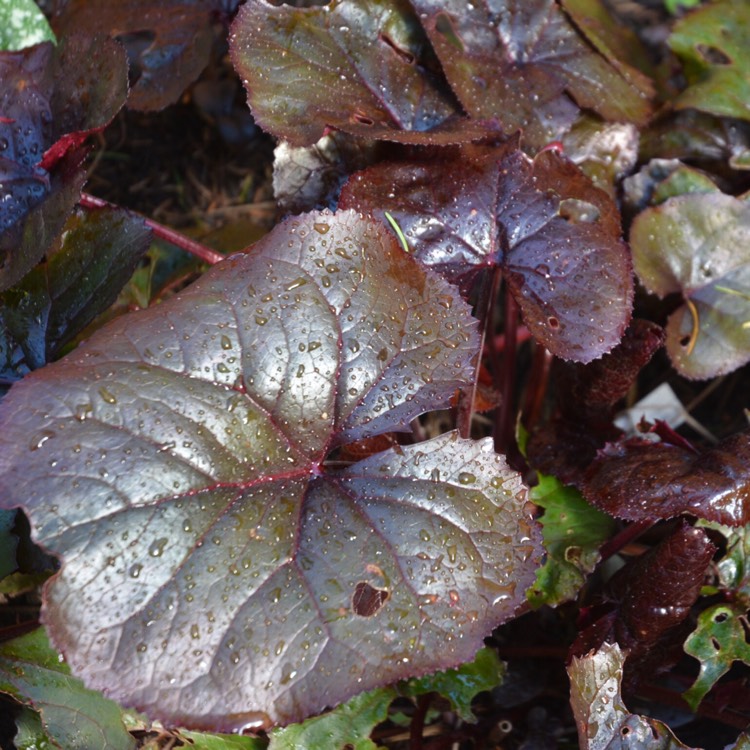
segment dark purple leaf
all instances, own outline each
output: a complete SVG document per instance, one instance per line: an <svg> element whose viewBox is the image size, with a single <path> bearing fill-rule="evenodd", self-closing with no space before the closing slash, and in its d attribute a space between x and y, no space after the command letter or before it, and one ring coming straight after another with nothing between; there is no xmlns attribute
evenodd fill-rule
<svg viewBox="0 0 750 750"><path fill-rule="evenodd" d="M0 290L15 284L43 255L60 230L79 195L85 172L80 167L84 152L79 148L88 134L105 126L121 107L127 95L126 63L124 53L117 43L97 37L89 39L74 35L56 47L48 42L17 52L0 52L0 200L4 208L0 225Z"/></svg>
<svg viewBox="0 0 750 750"><path fill-rule="evenodd" d="M440 161L382 163L353 176L342 192L339 205L383 215L387 210L398 222L417 257L454 281L471 279L480 269L499 265L533 335L551 351L562 358L586 362L601 356L619 342L629 320L633 293L629 254L620 237L619 215L613 202L572 164L553 152L543 152L531 161L512 142L498 148L467 147Z"/></svg>
<svg viewBox="0 0 750 750"><path fill-rule="evenodd" d="M452 287L401 250L392 234L374 221L344 212L313 214L281 224L246 254L219 263L186 292L147 310L114 320L70 355L15 384L0 405L0 479L5 507L25 506L38 542L63 558L63 570L45 589L44 621L72 667L89 684L167 721L220 729L298 720L361 691L470 660L492 627L516 612L543 550L521 480L494 451L490 440L472 442L451 434L408 447L397 446L338 472L328 461L332 449L354 439L405 428L421 411L447 405L457 386L472 377L479 339L468 309Z"/></svg>
<svg viewBox="0 0 750 750"><path fill-rule="evenodd" d="M430 68L435 67L431 48L417 19L406 0L335 0L322 7L275 6L263 0L242 5L232 26L231 49L233 62L248 91L248 103L259 126L297 146L312 145L331 127L372 138L398 138L400 131L429 131L458 113L448 88ZM410 142L431 142L427 136L414 136ZM448 142L458 141L455 133Z"/></svg>
<svg viewBox="0 0 750 750"><path fill-rule="evenodd" d="M579 656L607 642L617 642L628 654L625 684L631 689L644 679L649 682L654 675L673 666L681 658L683 641L687 633L682 627L699 596L706 577L707 568L716 550L703 530L683 522L655 547L627 564L616 573L607 586L606 599L615 605L606 607L581 630L571 649L572 654Z"/></svg>
<svg viewBox="0 0 750 750"><path fill-rule="evenodd" d="M63 242L48 251L46 260L31 270L18 285L0 293L0 380L10 382L47 363L98 314L108 308L115 300L119 291L132 274L140 258L149 247L150 233L143 221L121 210L102 209L72 215L65 224Z"/></svg>
<svg viewBox="0 0 750 750"><path fill-rule="evenodd" d="M76 32L92 37L107 34L122 43L127 51L132 87L127 106L140 110L159 110L176 101L190 83L196 80L208 62L213 41L212 14L225 4L217 0L164 0L156 4L151 0L119 0L113 3L106 0L70 0L52 20L54 31L63 39Z"/></svg>
<svg viewBox="0 0 750 750"><path fill-rule="evenodd" d="M666 519L682 514L688 514L730 526L741 526L750 522L750 432L744 431L727 438L716 446L698 454L676 446L639 439L633 439L609 445L601 451L586 473L582 489L588 501L613 516L633 521Z"/></svg>
<svg viewBox="0 0 750 750"><path fill-rule="evenodd" d="M568 483L578 485L581 475L607 441L616 440L622 433L613 425L614 405L626 395L641 370L663 343L663 333L660 327L649 321L634 319L619 344L599 360L586 364L556 362L553 366L555 389L556 412L548 422L536 427L528 437L527 456L531 465Z"/></svg>
<svg viewBox="0 0 750 750"><path fill-rule="evenodd" d="M651 88L647 79L630 68L625 75L622 66L616 67L591 48L580 35L554 0L486 0L469 4L460 0L411 0L439 58L446 76L463 107L473 117L486 120L497 119L507 134L521 128L526 146L537 149L549 142L560 138L570 128L578 113L578 106L594 110L605 119L643 124L649 117Z"/></svg>

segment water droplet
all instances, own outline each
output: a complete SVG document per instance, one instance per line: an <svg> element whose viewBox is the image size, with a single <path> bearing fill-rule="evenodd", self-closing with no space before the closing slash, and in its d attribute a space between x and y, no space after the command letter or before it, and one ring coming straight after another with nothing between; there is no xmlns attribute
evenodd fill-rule
<svg viewBox="0 0 750 750"><path fill-rule="evenodd" d="M149 554L154 557L159 557L162 555L165 548L168 542L168 538L161 538L156 540L150 545L149 550Z"/></svg>
<svg viewBox="0 0 750 750"><path fill-rule="evenodd" d="M476 481L476 477L473 473L467 472L460 472L458 476L458 480L460 484L465 485L474 484Z"/></svg>
<svg viewBox="0 0 750 750"><path fill-rule="evenodd" d="M222 335L220 341L222 349L227 350L231 349L232 347L232 343L229 337L225 335Z"/></svg>
<svg viewBox="0 0 750 750"><path fill-rule="evenodd" d="M56 433L51 430L44 430L33 437L28 448L32 451L38 450L40 448L50 439L54 437Z"/></svg>
<svg viewBox="0 0 750 750"><path fill-rule="evenodd" d="M111 404L116 404L117 400L115 396L108 390L104 387L99 387L98 391L101 397L106 403Z"/></svg>
<svg viewBox="0 0 750 750"><path fill-rule="evenodd" d="M129 572L130 577L134 578L134 579L139 577L141 571L143 566L138 563L134 563L136 564L131 565L128 572Z"/></svg>
<svg viewBox="0 0 750 750"><path fill-rule="evenodd" d="M329 225L325 223L320 222L318 223L314 223L314 228L318 233L322 235L327 234L330 229Z"/></svg>

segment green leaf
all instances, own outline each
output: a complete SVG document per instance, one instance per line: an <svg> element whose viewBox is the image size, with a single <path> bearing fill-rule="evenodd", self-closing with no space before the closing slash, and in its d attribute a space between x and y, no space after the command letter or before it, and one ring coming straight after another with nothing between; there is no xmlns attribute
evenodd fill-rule
<svg viewBox="0 0 750 750"><path fill-rule="evenodd" d="M554 477L539 474L539 484L531 489L530 500L545 509L545 514L539 520L543 530L544 545L548 555L545 563L537 572L536 582L527 593L527 597L534 608L546 604L555 606L576 596L600 558L599 549L612 533L616 523L613 518L588 504L577 489L565 486Z"/></svg>
<svg viewBox="0 0 750 750"><path fill-rule="evenodd" d="M750 202L719 193L699 193L670 198L660 205L643 211L633 221L630 238L635 269L645 288L661 297L680 292L686 302L668 317L666 347L675 368L684 376L695 379L709 378L730 372L750 360Z"/></svg>
<svg viewBox="0 0 750 750"><path fill-rule="evenodd" d="M695 711L703 698L722 675L727 672L735 661L741 661L750 666L750 644L746 641L747 615L745 608L724 604L718 604L705 610L699 615L697 627L686 640L684 644L684 651L699 660L701 664L699 674L692 686L682 695L691 708Z"/></svg>
<svg viewBox="0 0 750 750"><path fill-rule="evenodd" d="M189 741L185 747L194 750L265 750L268 746L268 741L264 739L255 737L221 734L211 734L186 730L179 730L179 736Z"/></svg>
<svg viewBox="0 0 750 750"><path fill-rule="evenodd" d="M44 730L51 740L66 750L90 750L94 748L105 750L133 750L136 742L124 728L119 707L98 693L85 688L79 679L71 677L67 665L60 661L58 654L49 644L43 629L37 629L28 635L0 644L0 691L10 694L20 702L40 712Z"/></svg>
<svg viewBox="0 0 750 750"><path fill-rule="evenodd" d="M678 109L692 108L722 116L750 120L750 4L745 0L724 0L705 5L677 23L668 41L669 46L683 61L689 86L676 100L675 105Z"/></svg>
<svg viewBox="0 0 750 750"><path fill-rule="evenodd" d="M16 552L18 544L18 537L13 533L16 517L16 511L12 510L0 510L0 581L17 569Z"/></svg>
<svg viewBox="0 0 750 750"><path fill-rule="evenodd" d="M55 36L45 17L33 0L4 0L0 5L0 49L9 51L18 50L46 41L56 42Z"/></svg>
<svg viewBox="0 0 750 750"><path fill-rule="evenodd" d="M40 714L27 706L20 706L20 712L15 720L17 731L14 740L14 745L17 750L47 750L51 747L60 747L50 739L44 728Z"/></svg>
<svg viewBox="0 0 750 750"><path fill-rule="evenodd" d="M283 729L274 730L270 735L271 741L268 750L298 750L303 747L318 750L343 750L348 747L358 750L376 750L377 746L369 737L376 725L384 721L387 717L389 705L398 695L394 688L389 687L369 691L356 696L329 712Z"/></svg>
<svg viewBox="0 0 750 750"><path fill-rule="evenodd" d="M420 678L399 683L398 690L400 694L412 697L435 692L448 699L453 709L463 721L472 722L478 721L471 709L471 704L476 695L484 691L489 691L501 683L505 670L495 650L485 647L479 650L474 660L455 669L450 669Z"/></svg>

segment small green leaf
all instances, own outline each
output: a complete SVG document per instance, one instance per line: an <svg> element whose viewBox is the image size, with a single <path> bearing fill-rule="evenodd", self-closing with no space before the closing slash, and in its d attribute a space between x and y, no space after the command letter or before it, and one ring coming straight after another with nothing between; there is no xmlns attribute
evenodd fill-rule
<svg viewBox="0 0 750 750"><path fill-rule="evenodd" d="M727 672L735 661L741 661L750 666L750 646L745 638L746 609L719 603L700 614L697 627L684 643L684 651L699 660L701 664L699 675L694 683L682 696L694 711L719 678Z"/></svg>
<svg viewBox="0 0 750 750"><path fill-rule="evenodd" d="M17 731L13 742L16 750L46 750L54 746L44 729L40 715L38 712L26 706L21 706L19 715L15 719Z"/></svg>
<svg viewBox="0 0 750 750"><path fill-rule="evenodd" d="M179 735L189 741L186 745L186 750L264 750L268 745L267 740L256 737L221 734L213 734L184 730L180 730Z"/></svg>
<svg viewBox="0 0 750 750"><path fill-rule="evenodd" d="M100 694L85 688L80 680L70 676L68 667L60 661L57 652L51 648L43 628L0 645L0 691L9 694L24 704L40 712L43 728L51 740L66 750L88 750L95 747L104 750L133 750L135 742L122 723L120 707Z"/></svg>
<svg viewBox="0 0 750 750"><path fill-rule="evenodd" d="M455 669L450 669L420 678L399 683L399 692L403 695L414 697L428 693L435 692L448 699L453 709L463 721L476 722L477 720L471 709L471 702L477 694L497 687L502 681L505 669L496 652L492 649L485 647L479 650L474 660Z"/></svg>
<svg viewBox="0 0 750 750"><path fill-rule="evenodd" d="M599 560L599 548L612 532L615 523L614 519L588 504L577 489L565 486L555 477L540 475L538 485L531 490L530 496L533 502L546 510L540 521L543 529L544 546L548 554L546 562L537 572L536 582L527 593L528 600L535 608L545 604L554 606L574 598Z"/></svg>
<svg viewBox="0 0 750 750"><path fill-rule="evenodd" d="M668 44L684 63L686 76L690 85L676 100L677 109L693 108L721 116L750 120L750 6L746 0L724 0L709 4L691 14L676 24Z"/></svg>
<svg viewBox="0 0 750 750"><path fill-rule="evenodd" d="M299 750L299 748L314 748L318 750L342 750L346 747L351 747L355 750L376 750L377 746L369 738L375 726L386 719L389 706L397 695L395 689L389 687L376 689L356 696L329 712L302 722L271 732L271 741L268 750Z"/></svg>
<svg viewBox="0 0 750 750"><path fill-rule="evenodd" d="M26 48L45 41L56 42L55 36L46 19L33 0L4 0L0 5L0 50L12 51Z"/></svg>

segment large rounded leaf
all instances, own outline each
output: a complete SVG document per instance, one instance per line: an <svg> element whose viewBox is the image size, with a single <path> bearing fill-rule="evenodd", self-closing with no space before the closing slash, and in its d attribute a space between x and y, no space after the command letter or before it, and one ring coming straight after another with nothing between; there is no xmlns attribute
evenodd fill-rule
<svg viewBox="0 0 750 750"><path fill-rule="evenodd" d="M346 441L405 427L416 414L447 403L457 386L471 375L479 340L466 306L449 285L400 250L391 233L372 220L346 212L313 214L281 224L245 255L220 263L184 294L147 311L115 320L67 358L33 373L13 388L0 406L0 483L6 489L3 506L23 505L30 514L37 541L64 558L62 572L46 587L44 621L72 667L89 684L165 720L218 729L298 720L359 691L470 660L493 625L512 615L532 579L541 548L520 481L486 441L478 443L447 435L426 443L394 449L342 470L331 451Z"/></svg>
<svg viewBox="0 0 750 750"><path fill-rule="evenodd" d="M630 319L633 291L630 255L620 236L619 215L615 203L575 166L554 152L543 152L531 161L512 141L498 148L470 146L451 152L445 159L415 162L380 163L353 176L341 192L340 206L381 214L388 211L395 217L418 258L453 280L469 280L481 269L499 265L534 337L559 357L588 363L617 345Z"/></svg>

